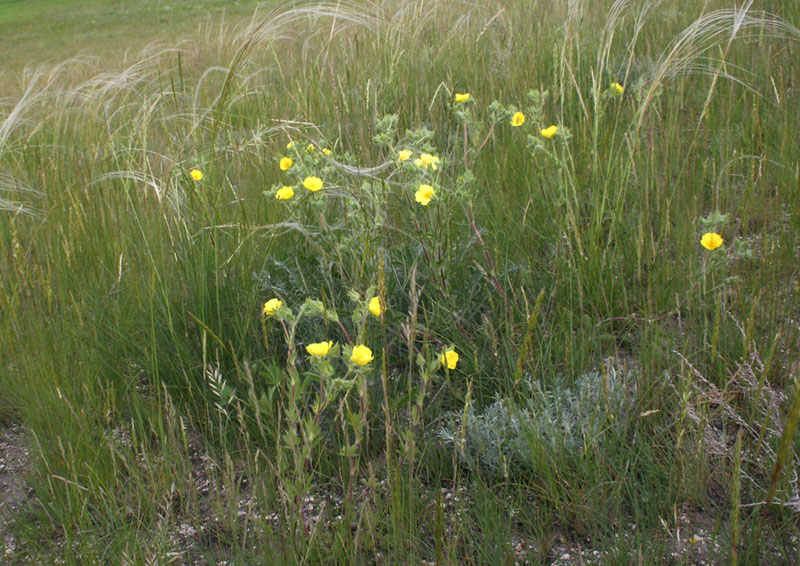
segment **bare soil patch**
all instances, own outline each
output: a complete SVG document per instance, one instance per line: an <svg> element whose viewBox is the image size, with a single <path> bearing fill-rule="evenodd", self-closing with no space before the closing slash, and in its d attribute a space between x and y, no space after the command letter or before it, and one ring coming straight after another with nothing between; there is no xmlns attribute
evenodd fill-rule
<svg viewBox="0 0 800 566"><path fill-rule="evenodd" d="M19 552L19 546L15 538L8 528L10 522L18 512L20 506L33 497L33 489L26 483L25 476L30 469L30 453L26 446L23 426L12 424L0 430L0 562L13 559Z"/></svg>

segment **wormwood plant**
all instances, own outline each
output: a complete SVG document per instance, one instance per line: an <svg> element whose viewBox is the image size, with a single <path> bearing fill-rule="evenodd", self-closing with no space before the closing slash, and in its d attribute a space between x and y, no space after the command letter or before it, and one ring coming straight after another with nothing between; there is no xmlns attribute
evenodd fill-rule
<svg viewBox="0 0 800 566"><path fill-rule="evenodd" d="M536 381L527 380L525 402L520 402L510 398L499 398L481 411L470 405L462 415L455 415L450 424L439 430L438 437L456 450L463 465L473 471L492 476L508 477L512 473L542 471L541 453L552 454L557 460L576 463L585 452L601 452L606 449L608 437L619 437L627 432L628 414L638 403L635 371L619 366L610 361L601 371L591 371L580 376L572 386L556 386L546 389Z"/></svg>

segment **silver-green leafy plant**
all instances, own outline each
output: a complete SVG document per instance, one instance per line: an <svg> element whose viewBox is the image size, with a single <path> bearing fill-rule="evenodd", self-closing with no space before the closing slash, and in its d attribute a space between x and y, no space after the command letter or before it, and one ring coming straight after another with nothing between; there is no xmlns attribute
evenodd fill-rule
<svg viewBox="0 0 800 566"><path fill-rule="evenodd" d="M591 371L580 376L572 386L557 386L545 389L537 382L529 382L529 398L523 402L501 397L479 412L471 405L464 414L453 418L451 424L439 430L439 436L445 443L455 446L462 464L469 469L492 475L508 475L512 470L535 469L534 451L558 452L564 458L577 457L589 450L603 450L611 436L624 433L624 419L619 418L635 408L637 395L635 371L609 363L601 370Z"/></svg>

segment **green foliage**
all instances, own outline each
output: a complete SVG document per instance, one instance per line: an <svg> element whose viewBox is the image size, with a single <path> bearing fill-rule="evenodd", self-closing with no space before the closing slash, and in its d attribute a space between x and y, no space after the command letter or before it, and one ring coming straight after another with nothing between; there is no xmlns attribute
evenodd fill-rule
<svg viewBox="0 0 800 566"><path fill-rule="evenodd" d="M10 561L143 564L173 561L250 564L544 562L576 540L608 563L658 562L675 553L690 564L698 547L751 563L796 555L796 438L797 396L786 398L796 371L798 208L798 112L797 9L780 5L780 17L715 2L510 2L495 4L384 2L295 3L258 15L238 27L206 26L178 50L151 51L116 73L97 61L30 70L3 85L0 115L0 407L27 430L34 496L0 527L20 542L3 555ZM715 527L689 546L687 534L698 521ZM723 239L718 247L700 244L708 231ZM15 3L0 13L21 14Z"/></svg>
<svg viewBox="0 0 800 566"><path fill-rule="evenodd" d="M561 379L552 389L544 390L539 382L527 383L530 393L525 395L525 404L521 406L510 398L498 399L479 413L473 406L465 412L463 422L456 421L439 432L439 437L456 448L464 465L470 469L491 475L507 477L512 472L536 472L544 463L536 461L537 454L547 453L558 454L558 461L577 465L585 452L602 453L610 445L615 447L624 441L631 413L641 402L637 397L636 380L630 371L609 365L602 372L592 371L580 376L571 387L564 385ZM616 436L616 442L607 442L607 436Z"/></svg>

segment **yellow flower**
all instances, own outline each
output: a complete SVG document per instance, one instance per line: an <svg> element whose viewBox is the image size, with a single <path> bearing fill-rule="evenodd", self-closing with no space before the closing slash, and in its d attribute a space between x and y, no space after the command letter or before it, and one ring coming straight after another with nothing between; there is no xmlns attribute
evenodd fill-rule
<svg viewBox="0 0 800 566"><path fill-rule="evenodd" d="M350 360L360 366L363 366L371 362L374 358L372 352L368 346L362 345L357 345L353 348Z"/></svg>
<svg viewBox="0 0 800 566"><path fill-rule="evenodd" d="M414 164L420 167L426 168L430 166L434 171L438 169L438 164L440 161L439 157L432 155L428 153L422 153L419 158L415 160Z"/></svg>
<svg viewBox="0 0 800 566"><path fill-rule="evenodd" d="M617 82L613 82L610 86L616 95L621 95L623 94L625 89L621 84Z"/></svg>
<svg viewBox="0 0 800 566"><path fill-rule="evenodd" d="M292 165L293 164L293 160L289 157L284 157L280 159L279 165L281 170L284 171L288 170Z"/></svg>
<svg viewBox="0 0 800 566"><path fill-rule="evenodd" d="M276 298L272 298L265 303L263 307L262 311L265 316L269 316L273 315L276 311L280 309L284 302Z"/></svg>
<svg viewBox="0 0 800 566"><path fill-rule="evenodd" d="M275 195L276 199L281 200L289 200L294 196L294 192L293 187L289 186L284 186L278 190Z"/></svg>
<svg viewBox="0 0 800 566"><path fill-rule="evenodd" d="M323 148L322 151L323 154L327 156L328 156L333 152L328 148Z"/></svg>
<svg viewBox="0 0 800 566"><path fill-rule="evenodd" d="M313 143L309 143L306 147L306 152L312 152L315 148L314 144Z"/></svg>
<svg viewBox="0 0 800 566"><path fill-rule="evenodd" d="M710 232L703 235L701 239L701 245L705 248L712 251L716 249L722 245L724 241L722 237L718 233Z"/></svg>
<svg viewBox="0 0 800 566"><path fill-rule="evenodd" d="M470 98L470 93L456 93L454 99L456 104L457 103L463 103L467 102Z"/></svg>
<svg viewBox="0 0 800 566"><path fill-rule="evenodd" d="M558 129L559 128L555 125L551 125L550 127L540 130L540 134L544 137L549 139L554 137Z"/></svg>
<svg viewBox="0 0 800 566"><path fill-rule="evenodd" d="M447 350L440 355L440 361L443 366L447 366L448 370L454 370L456 367L459 359L459 355L453 350Z"/></svg>
<svg viewBox="0 0 800 566"><path fill-rule="evenodd" d="M425 184L421 184L415 194L415 200L419 203L424 206L428 205L435 192L432 186Z"/></svg>
<svg viewBox="0 0 800 566"><path fill-rule="evenodd" d="M517 127L521 126L525 121L525 117L524 113L523 113L519 111L515 112L510 123L511 123L512 126Z"/></svg>
<svg viewBox="0 0 800 566"><path fill-rule="evenodd" d="M404 149L406 150L400 150L398 153L398 161L403 162L410 158L413 154L414 153L410 150Z"/></svg>
<svg viewBox="0 0 800 566"><path fill-rule="evenodd" d="M295 142L293 141L287 142L286 149L291 149L295 146Z"/></svg>
<svg viewBox="0 0 800 566"><path fill-rule="evenodd" d="M321 189L323 185L323 181L319 178L314 176L310 176L305 178L303 182L303 186L310 191L315 192Z"/></svg>
<svg viewBox="0 0 800 566"><path fill-rule="evenodd" d="M317 357L321 357L327 355L333 345L333 341L329 341L327 342L313 343L306 345L306 350L309 355Z"/></svg>
<svg viewBox="0 0 800 566"><path fill-rule="evenodd" d="M383 311L381 303L380 298L376 296L370 299L368 307L370 313L377 317L381 315Z"/></svg>
<svg viewBox="0 0 800 566"><path fill-rule="evenodd" d="M201 181L203 177L203 173L201 170L197 169L191 169L190 174L191 178L196 181Z"/></svg>

